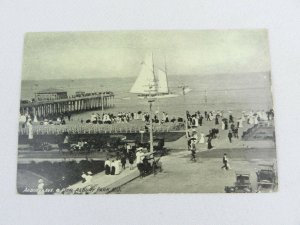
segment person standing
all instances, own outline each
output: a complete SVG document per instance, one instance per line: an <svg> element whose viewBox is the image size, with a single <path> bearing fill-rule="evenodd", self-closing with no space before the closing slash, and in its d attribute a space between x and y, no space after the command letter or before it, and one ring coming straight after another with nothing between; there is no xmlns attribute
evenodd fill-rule
<svg viewBox="0 0 300 225"><path fill-rule="evenodd" d="M222 128L221 126L222 130L225 130L225 123L223 119L222 121Z"/></svg>
<svg viewBox="0 0 300 225"><path fill-rule="evenodd" d="M228 120L226 120L224 121L225 125L225 128L223 129L228 130Z"/></svg>
<svg viewBox="0 0 300 225"><path fill-rule="evenodd" d="M199 142L200 144L204 144L205 142L205 140L204 133L202 133L200 134L200 138Z"/></svg>
<svg viewBox="0 0 300 225"><path fill-rule="evenodd" d="M31 120L29 120L28 125L28 137L29 145L32 146L33 146L33 128Z"/></svg>
<svg viewBox="0 0 300 225"><path fill-rule="evenodd" d="M229 123L234 123L233 117L230 113L229 118Z"/></svg>
<svg viewBox="0 0 300 225"><path fill-rule="evenodd" d="M115 175L116 169L116 165L117 167L115 160L112 160L111 165L111 169L110 173L111 175Z"/></svg>
<svg viewBox="0 0 300 225"><path fill-rule="evenodd" d="M122 169L125 170L126 160L126 154L123 153L121 157L121 159Z"/></svg>
<svg viewBox="0 0 300 225"><path fill-rule="evenodd" d="M213 148L212 143L211 142L212 138L210 135L208 138L207 144L208 142L208 148L209 150Z"/></svg>
<svg viewBox="0 0 300 225"><path fill-rule="evenodd" d="M215 125L219 125L218 115L217 117L216 115L215 120Z"/></svg>
<svg viewBox="0 0 300 225"><path fill-rule="evenodd" d="M199 119L197 115L196 114L195 119L194 123L195 121L194 126L197 127L199 126Z"/></svg>
<svg viewBox="0 0 300 225"><path fill-rule="evenodd" d="M199 125L202 126L203 121L203 117L204 116L200 115L199 120Z"/></svg>
<svg viewBox="0 0 300 225"><path fill-rule="evenodd" d="M130 167L129 165L131 171L133 168L134 160L135 158L133 150L131 150L133 149L129 150L128 156Z"/></svg>
<svg viewBox="0 0 300 225"><path fill-rule="evenodd" d="M229 130L228 135L229 142L232 143L232 135L233 137L231 130Z"/></svg>
<svg viewBox="0 0 300 225"><path fill-rule="evenodd" d="M111 162L108 157L106 161L105 162L105 166L104 164L105 169L105 173L106 175L110 175L111 171Z"/></svg>
<svg viewBox="0 0 300 225"><path fill-rule="evenodd" d="M239 138L238 132L238 128L235 128L234 132L234 136L235 138Z"/></svg>
<svg viewBox="0 0 300 225"><path fill-rule="evenodd" d="M166 112L165 118L166 116L165 122L168 123L169 121L168 114Z"/></svg>
<svg viewBox="0 0 300 225"><path fill-rule="evenodd" d="M243 120L242 117L239 121L237 128L238 127L239 128L243 128Z"/></svg>
<svg viewBox="0 0 300 225"><path fill-rule="evenodd" d="M143 165L144 154L142 153L142 149L144 148L140 147L137 149L136 156L136 161L137 167L140 172L140 177L142 178L144 174L144 163Z"/></svg>
<svg viewBox="0 0 300 225"><path fill-rule="evenodd" d="M196 161L196 143L195 145L196 140L192 139L194 140L191 140L191 147L190 145L191 153L191 161L197 162Z"/></svg>
<svg viewBox="0 0 300 225"><path fill-rule="evenodd" d="M39 179L38 181L37 194L38 195L44 195L45 194L44 187L44 183L43 179Z"/></svg>
<svg viewBox="0 0 300 225"><path fill-rule="evenodd" d="M125 143L126 147L126 151L128 155L129 155L129 154L131 150L131 145L127 143L126 145Z"/></svg>
<svg viewBox="0 0 300 225"><path fill-rule="evenodd" d="M67 133L63 141L63 147L64 149L68 149L69 150L70 149L69 138L68 134Z"/></svg>
<svg viewBox="0 0 300 225"><path fill-rule="evenodd" d="M136 163L139 168L139 165L143 163L143 161L144 155L142 151L143 149L144 148L140 147L137 149L136 158Z"/></svg>
<svg viewBox="0 0 300 225"><path fill-rule="evenodd" d="M121 173L121 161L118 157L115 161L115 175L117 175Z"/></svg>

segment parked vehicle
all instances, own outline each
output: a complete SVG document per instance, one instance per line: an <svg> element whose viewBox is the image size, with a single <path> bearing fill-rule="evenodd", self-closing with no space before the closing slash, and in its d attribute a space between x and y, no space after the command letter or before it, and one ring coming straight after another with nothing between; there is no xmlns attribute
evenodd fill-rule
<svg viewBox="0 0 300 225"><path fill-rule="evenodd" d="M234 186L225 186L225 192L228 193L250 193L252 192L252 188L250 180L250 174L245 172L236 172L236 181L234 184Z"/></svg>
<svg viewBox="0 0 300 225"><path fill-rule="evenodd" d="M258 165L262 168L256 172L257 178L257 188L258 192L266 192L273 191L277 186L277 175L275 169L275 165L273 164L260 164Z"/></svg>
<svg viewBox="0 0 300 225"><path fill-rule="evenodd" d="M144 154L143 162L137 166L140 172L140 175L143 177L151 174L156 175L157 172L162 172L162 164L160 161L160 157L155 157L154 153L150 153L150 152Z"/></svg>

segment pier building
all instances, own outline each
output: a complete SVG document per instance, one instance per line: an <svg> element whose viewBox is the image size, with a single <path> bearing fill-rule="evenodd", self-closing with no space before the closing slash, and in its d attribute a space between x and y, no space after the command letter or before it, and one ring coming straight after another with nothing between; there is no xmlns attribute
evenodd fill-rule
<svg viewBox="0 0 300 225"><path fill-rule="evenodd" d="M50 88L50 89L43 90L36 93L35 94L35 100L38 101L50 100L63 99L68 98L67 93L67 92L63 90Z"/></svg>

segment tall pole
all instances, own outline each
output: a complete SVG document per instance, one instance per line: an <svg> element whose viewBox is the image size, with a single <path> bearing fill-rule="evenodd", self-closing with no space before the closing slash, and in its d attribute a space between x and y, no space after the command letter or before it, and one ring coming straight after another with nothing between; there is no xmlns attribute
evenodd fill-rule
<svg viewBox="0 0 300 225"><path fill-rule="evenodd" d="M102 105L101 103L102 109L102 116L104 112L104 101L103 90L101 93L101 99Z"/></svg>
<svg viewBox="0 0 300 225"><path fill-rule="evenodd" d="M205 104L207 107L207 91L205 89Z"/></svg>
<svg viewBox="0 0 300 225"><path fill-rule="evenodd" d="M186 138L188 138L188 120L186 110L186 106L185 91L185 87L187 86L183 85L182 87L183 95L184 107L185 105L184 109L185 107L185 118L184 116L185 120L185 126Z"/></svg>
<svg viewBox="0 0 300 225"><path fill-rule="evenodd" d="M152 154L153 150L153 131L152 116L152 102L155 101L150 99L148 100L150 108L149 112L150 124L150 130L149 128L150 136L150 151Z"/></svg>
<svg viewBox="0 0 300 225"><path fill-rule="evenodd" d="M150 126L149 132L150 134L150 152L152 153L154 151L153 146L153 131L152 114L152 102L154 102L154 99L151 99L151 88L149 91L150 99L148 100L149 104L149 108L150 108L149 112ZM157 91L157 87L156 85L157 85L155 77L154 67L153 52L152 53L152 71L155 84L155 92Z"/></svg>

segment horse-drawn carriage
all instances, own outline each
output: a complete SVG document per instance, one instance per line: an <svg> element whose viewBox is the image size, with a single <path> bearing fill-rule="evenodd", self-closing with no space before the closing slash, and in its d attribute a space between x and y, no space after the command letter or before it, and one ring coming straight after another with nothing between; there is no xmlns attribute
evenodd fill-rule
<svg viewBox="0 0 300 225"><path fill-rule="evenodd" d="M143 177L151 174L156 175L157 171L162 172L162 163L160 162L160 158L162 157L155 157L155 152L144 153L142 163L138 164L138 168L140 172L140 175Z"/></svg>

